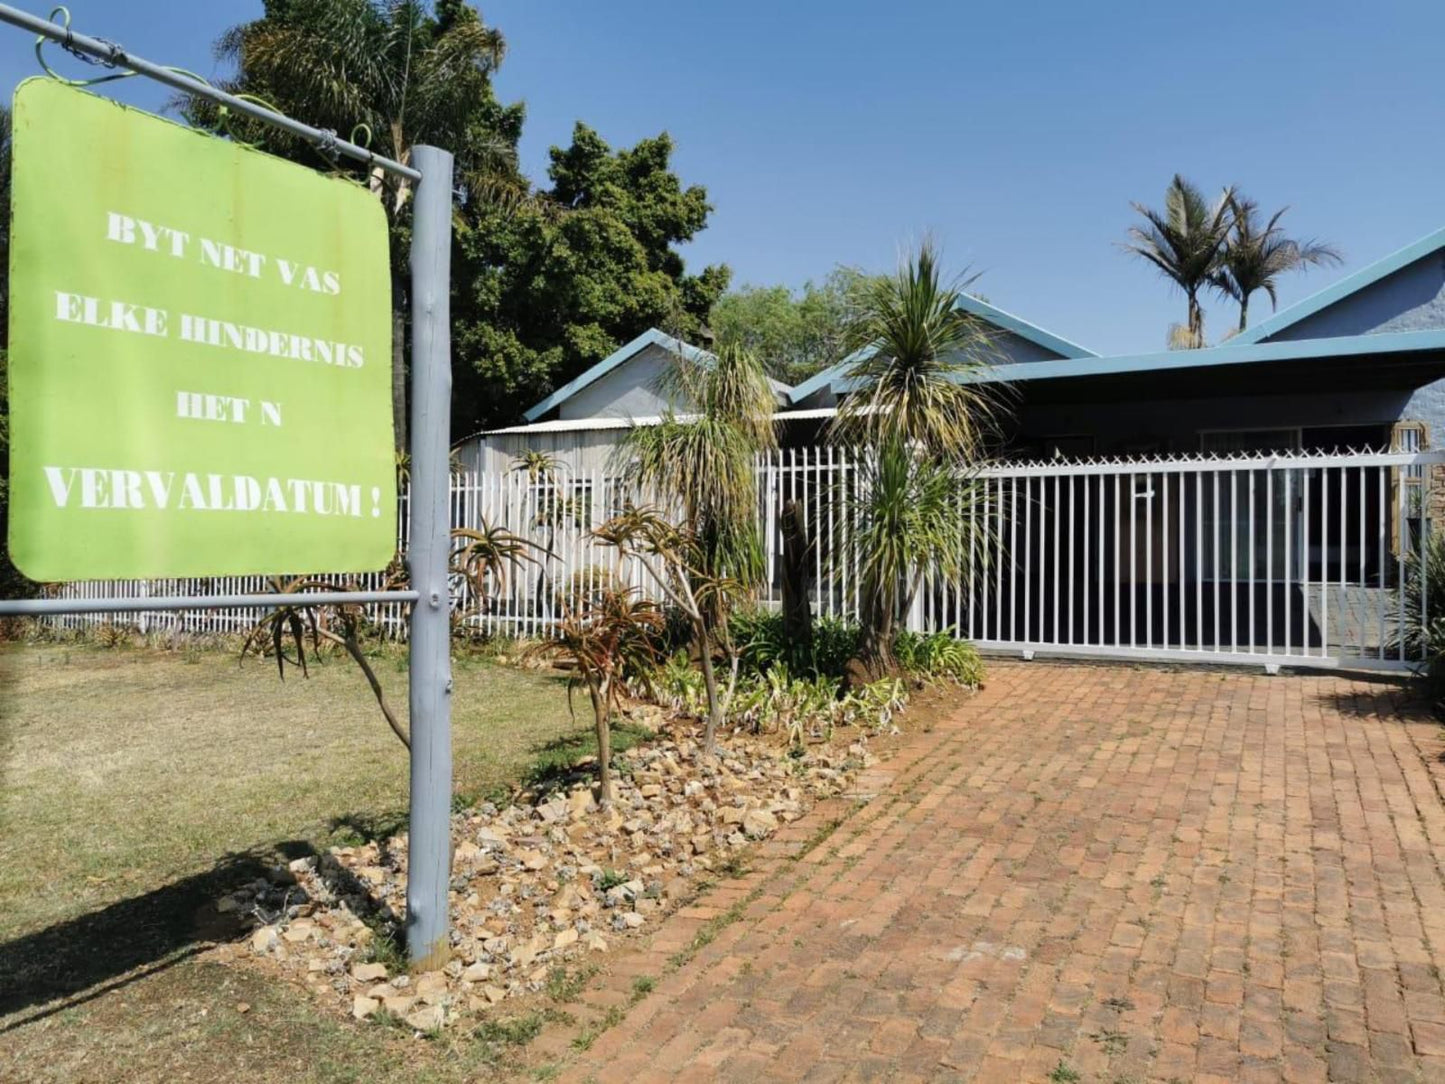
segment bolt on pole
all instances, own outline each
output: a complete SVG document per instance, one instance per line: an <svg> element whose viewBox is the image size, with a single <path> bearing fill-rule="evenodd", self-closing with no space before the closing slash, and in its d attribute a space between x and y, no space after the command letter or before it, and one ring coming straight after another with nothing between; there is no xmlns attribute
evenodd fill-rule
<svg viewBox="0 0 1445 1084"><path fill-rule="evenodd" d="M409 692L411 749L409 851L406 932L409 959L416 970L431 970L444 965L448 952L448 893L451 859L450 825L452 788L450 629L448 566L450 544L449 487L449 433L451 384L449 304L453 155L436 147L414 146L411 164L423 175L415 194L411 256L412 361L410 542L408 556L412 586L419 596L412 610L410 633Z"/></svg>

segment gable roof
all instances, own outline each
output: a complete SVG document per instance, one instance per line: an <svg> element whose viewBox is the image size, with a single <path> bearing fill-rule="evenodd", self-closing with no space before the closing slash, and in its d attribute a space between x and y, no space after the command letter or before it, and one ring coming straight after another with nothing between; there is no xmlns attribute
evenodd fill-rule
<svg viewBox="0 0 1445 1084"><path fill-rule="evenodd" d="M711 358L707 352L667 335L655 328L650 328L603 359L524 412L523 417L529 422L535 421L598 380L619 367L650 346L658 346L674 354L678 354L693 362L702 362Z"/></svg>
<svg viewBox="0 0 1445 1084"><path fill-rule="evenodd" d="M1442 228L1367 266L1227 340L1231 344L1255 344L1280 332L1370 286L1426 256L1445 248L1445 228Z"/></svg>
<svg viewBox="0 0 1445 1084"><path fill-rule="evenodd" d="M1375 333L1351 336L1239 345L1236 337L1225 345L1208 348L1172 350L1149 354L1012 363L992 367L960 378L971 383L1006 383L1115 374L1130 374L1189 369L1207 369L1226 366L1372 354L1386 355L1445 350L1445 329ZM845 379L838 382L840 391L850 391L852 382Z"/></svg>
<svg viewBox="0 0 1445 1084"><path fill-rule="evenodd" d="M978 298L963 293L958 300L957 307L1003 330L1011 333L1057 355L1063 359L1080 359L1098 357L1094 352ZM872 348L863 348L798 385L792 391L792 402L798 402L846 376L853 365L872 354ZM1041 364L1041 362L1030 362L1026 364Z"/></svg>
<svg viewBox="0 0 1445 1084"><path fill-rule="evenodd" d="M617 369L649 346L658 346L672 354L679 355L694 363L705 364L716 360L713 354L668 335L655 328L650 328L524 412L523 417L528 422L534 422L613 370ZM793 392L791 386L767 376L768 384L779 401L785 404Z"/></svg>

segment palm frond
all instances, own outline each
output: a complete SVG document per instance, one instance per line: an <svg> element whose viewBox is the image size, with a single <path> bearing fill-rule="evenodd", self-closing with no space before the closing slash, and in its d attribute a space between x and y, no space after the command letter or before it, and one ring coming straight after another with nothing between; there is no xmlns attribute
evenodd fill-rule
<svg viewBox="0 0 1445 1084"><path fill-rule="evenodd" d="M857 387L840 406L832 428L836 439L878 447L898 441L916 444L932 454L953 458L978 458L996 431L1000 400L979 378L987 372L994 354L989 327L959 306L963 291L974 279L945 280L934 245L925 241L894 275L860 280L848 340L858 359L850 373Z"/></svg>

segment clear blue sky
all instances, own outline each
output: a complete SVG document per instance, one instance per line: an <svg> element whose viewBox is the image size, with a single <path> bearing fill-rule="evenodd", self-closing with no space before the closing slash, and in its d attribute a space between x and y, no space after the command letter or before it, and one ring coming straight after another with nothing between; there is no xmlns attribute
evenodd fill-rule
<svg viewBox="0 0 1445 1084"><path fill-rule="evenodd" d="M902 244L932 231L954 267L983 272L976 288L996 303L1100 352L1157 350L1185 306L1148 268L1115 248L1131 220L1130 198L1156 203L1175 169L1211 190L1234 182L1270 209L1288 203L1294 232L1330 240L1345 251L1346 269L1315 271L1286 282L1281 303L1295 300L1445 224L1445 85L1438 60L1445 41L1445 5L1436 0L1300 0L1182 5L1143 0L971 3L739 0L724 4L627 0L495 0L481 10L508 37L510 54L497 83L501 97L528 103L523 166L541 180L549 144L567 141L575 119L585 120L618 145L667 129L677 141L676 166L686 182L705 184L716 209L709 228L686 252L691 266L727 261L739 282L800 284L840 263L890 268ZM221 27L259 14L260 0L72 0L76 28L116 39L145 56L212 72L209 44ZM28 41L0 29L0 70L7 85L33 70ZM1232 307L1212 301L1206 328L1213 339L1233 324ZM118 95L154 107L164 95L137 86Z"/></svg>

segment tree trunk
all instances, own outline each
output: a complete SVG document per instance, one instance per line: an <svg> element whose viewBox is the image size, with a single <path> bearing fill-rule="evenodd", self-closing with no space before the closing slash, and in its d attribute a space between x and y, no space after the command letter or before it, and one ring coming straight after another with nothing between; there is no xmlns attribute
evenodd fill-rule
<svg viewBox="0 0 1445 1084"><path fill-rule="evenodd" d="M1247 294L1240 298L1239 326L1238 329L1241 333L1247 329L1247 317L1249 301Z"/></svg>
<svg viewBox="0 0 1445 1084"><path fill-rule="evenodd" d="M896 671L897 666L893 651L895 614L892 600L887 598L887 592L870 592L865 602L858 654L847 675L849 685L854 687L888 676Z"/></svg>
<svg viewBox="0 0 1445 1084"><path fill-rule="evenodd" d="M347 652L362 671L389 726L408 751L411 747L408 733L402 726L387 702L380 682L365 656L352 630L348 629L347 633L341 640Z"/></svg>
<svg viewBox="0 0 1445 1084"><path fill-rule="evenodd" d="M1195 294L1191 292L1188 296L1188 326L1191 348L1199 348L1204 345L1203 336L1203 318L1202 309Z"/></svg>
<svg viewBox="0 0 1445 1084"><path fill-rule="evenodd" d="M809 597L812 575L812 565L809 559L812 548L799 501L791 500L784 504L780 517L783 542L782 563L782 611L785 636L795 659L799 652L810 655L813 637L813 620Z"/></svg>
<svg viewBox="0 0 1445 1084"><path fill-rule="evenodd" d="M405 453L408 448L406 357L406 286L400 265L393 261L392 280L392 398L395 447L397 452Z"/></svg>
<svg viewBox="0 0 1445 1084"><path fill-rule="evenodd" d="M711 640L705 631L699 630L697 636L700 655L700 663L703 674L708 704L708 717L706 721L704 739L704 751L708 756L715 753L717 732L722 722L722 710L715 670L713 665Z"/></svg>
<svg viewBox="0 0 1445 1084"><path fill-rule="evenodd" d="M610 808L613 798L612 780L609 707L607 697L601 689L589 689L594 709L594 716L598 755L599 805L603 808Z"/></svg>

